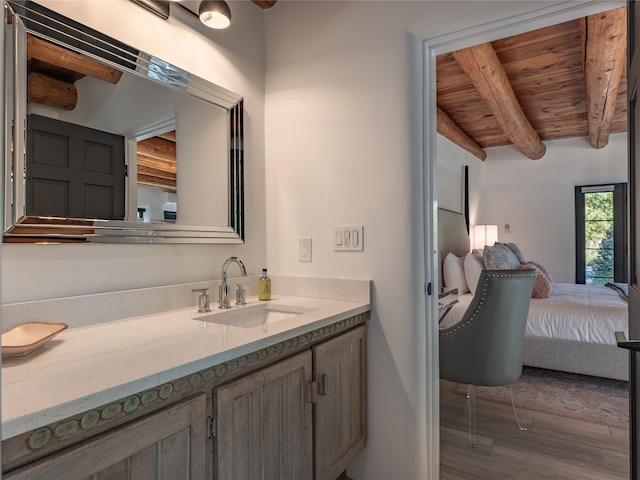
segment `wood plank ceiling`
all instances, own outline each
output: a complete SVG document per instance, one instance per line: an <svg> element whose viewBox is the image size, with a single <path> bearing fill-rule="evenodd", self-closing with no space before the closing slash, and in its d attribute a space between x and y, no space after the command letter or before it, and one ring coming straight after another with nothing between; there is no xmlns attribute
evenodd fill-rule
<svg viewBox="0 0 640 480"><path fill-rule="evenodd" d="M436 60L438 132L482 160L486 158L486 148L512 145L528 158L539 159L547 152L543 141L581 137L595 148L602 148L607 145L610 133L626 132L627 126L626 41L626 6L594 15L438 56Z"/></svg>

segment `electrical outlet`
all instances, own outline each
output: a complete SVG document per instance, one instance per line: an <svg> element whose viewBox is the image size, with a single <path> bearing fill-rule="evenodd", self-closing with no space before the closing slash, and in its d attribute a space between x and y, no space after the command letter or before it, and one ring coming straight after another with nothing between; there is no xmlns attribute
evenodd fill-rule
<svg viewBox="0 0 640 480"><path fill-rule="evenodd" d="M299 240L299 262L312 262L312 242L311 238L303 238Z"/></svg>

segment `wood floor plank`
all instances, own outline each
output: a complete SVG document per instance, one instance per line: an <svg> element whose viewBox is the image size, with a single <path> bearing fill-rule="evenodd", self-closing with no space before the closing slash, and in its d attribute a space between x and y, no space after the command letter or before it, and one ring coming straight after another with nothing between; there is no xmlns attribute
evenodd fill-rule
<svg viewBox="0 0 640 480"><path fill-rule="evenodd" d="M617 438L624 439L624 441L628 442L629 440L629 429L627 428L623 428L625 429L613 427L611 429L610 427L612 437Z"/></svg>
<svg viewBox="0 0 640 480"><path fill-rule="evenodd" d="M604 461L607 469L618 474L620 476L624 478L628 478L629 474L629 456L626 450L612 451L606 448L603 449Z"/></svg>
<svg viewBox="0 0 640 480"><path fill-rule="evenodd" d="M629 475L629 436L628 429L578 420L542 412L520 409L519 413L523 418L528 430L519 431L511 406L477 399L477 430L478 446L474 448L468 446L468 425L467 402L465 396L452 392L456 385L450 382L441 381L440 470L440 480L494 479L555 480L561 479L608 480L627 480Z"/></svg>

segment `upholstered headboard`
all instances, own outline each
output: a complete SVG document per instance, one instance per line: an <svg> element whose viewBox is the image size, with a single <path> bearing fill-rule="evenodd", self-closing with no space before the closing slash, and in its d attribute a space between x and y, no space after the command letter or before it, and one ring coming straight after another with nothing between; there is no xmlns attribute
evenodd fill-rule
<svg viewBox="0 0 640 480"><path fill-rule="evenodd" d="M443 287L442 270L443 258L450 252L460 257L467 254L470 250L470 241L465 219L464 214L441 208L438 208L438 229L439 275L439 285Z"/></svg>

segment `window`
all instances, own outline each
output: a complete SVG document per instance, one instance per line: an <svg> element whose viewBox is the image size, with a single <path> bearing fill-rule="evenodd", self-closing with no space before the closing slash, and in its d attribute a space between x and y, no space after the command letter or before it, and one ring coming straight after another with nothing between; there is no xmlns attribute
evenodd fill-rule
<svg viewBox="0 0 640 480"><path fill-rule="evenodd" d="M627 282L627 252L626 241L627 233L626 202L626 183L619 184L586 186L575 187L576 228L576 283L602 285L608 282Z"/></svg>

